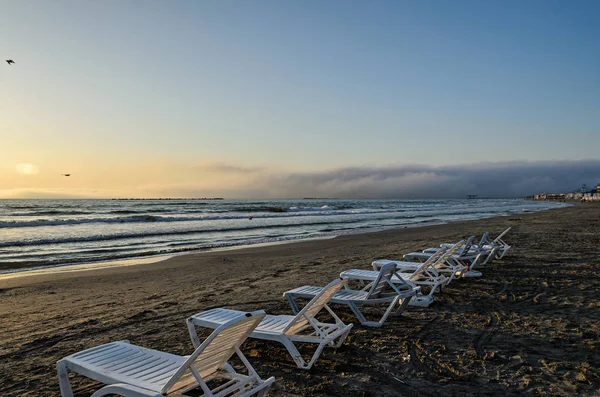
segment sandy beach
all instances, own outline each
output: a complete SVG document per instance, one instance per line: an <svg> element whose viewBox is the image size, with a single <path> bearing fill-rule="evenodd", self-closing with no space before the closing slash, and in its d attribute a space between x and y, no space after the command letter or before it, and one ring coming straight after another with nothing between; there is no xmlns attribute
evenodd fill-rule
<svg viewBox="0 0 600 397"><path fill-rule="evenodd" d="M400 317L393 317L380 329L362 327L346 307L333 306L345 322L356 323L347 341L339 350L327 349L311 371L298 370L282 345L249 339L242 348L262 377L277 377L271 396L428 396L451 395L489 396L494 395L599 395L600 381L600 277L600 205L588 204L542 212L425 227L394 230L311 241L178 256L156 263L74 272L41 275L0 280L0 396L59 396L55 365L58 359L80 350L111 341L127 339L136 344L183 355L193 351L184 320L191 314L217 307L251 310L263 309L271 314L292 314L282 292L304 284L324 285L348 268L368 268L374 259L399 259L402 254L490 230L494 235L508 226L514 227L506 240L514 247L505 258L483 268L483 278L457 280L436 297L437 301L429 308L410 308ZM76 396L89 396L99 385L78 376L73 381Z"/></svg>

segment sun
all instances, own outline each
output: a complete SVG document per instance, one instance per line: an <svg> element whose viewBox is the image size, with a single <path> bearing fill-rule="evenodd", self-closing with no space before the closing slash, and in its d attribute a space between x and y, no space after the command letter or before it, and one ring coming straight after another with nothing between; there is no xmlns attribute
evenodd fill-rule
<svg viewBox="0 0 600 397"><path fill-rule="evenodd" d="M24 175L34 175L38 173L39 171L38 167L36 165L29 163L21 163L17 165L16 164L16 169L17 173Z"/></svg>

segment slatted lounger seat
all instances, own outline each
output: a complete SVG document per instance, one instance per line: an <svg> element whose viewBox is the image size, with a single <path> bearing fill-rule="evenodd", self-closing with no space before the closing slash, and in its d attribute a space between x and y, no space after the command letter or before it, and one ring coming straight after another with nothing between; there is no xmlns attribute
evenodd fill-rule
<svg viewBox="0 0 600 397"><path fill-rule="evenodd" d="M330 299L330 303L342 304L349 306L361 323L366 326L378 327L383 325L395 306L398 305L395 315L400 315L410 301L420 290L420 288L406 282L398 282L396 286L390 279L394 276L396 279L401 280L400 276L396 274L396 267L393 263L381 268L379 272L379 278L374 281L369 291L346 289L341 289ZM296 314L300 311L296 303L295 298L311 299L322 291L324 287L306 285L283 293L290 303L292 309ZM368 321L360 310L359 306L366 305L381 305L388 304L387 309L379 321ZM391 292L386 292L386 290L391 290Z"/></svg>
<svg viewBox="0 0 600 397"><path fill-rule="evenodd" d="M416 270L397 270L397 274L390 278L392 283L396 284L405 282L419 286L429 287L429 292L427 295L419 294L412 298L409 304L414 306L427 307L434 301L434 293L443 286L447 284L450 280L438 271L435 266L446 261L451 256L455 254L464 241L460 241L451 248L447 249L441 250L430 257L426 262L419 264ZM344 279L355 280L369 283L362 289L365 290L371 287L371 283L377 279L379 271L358 269L351 269L341 273L340 277ZM393 260L388 262L395 264Z"/></svg>
<svg viewBox="0 0 600 397"><path fill-rule="evenodd" d="M310 369L322 352L325 346L339 347L344 342L353 324L346 324L326 305L331 299L348 281L338 279L330 283L318 294L299 312L295 315L266 315L264 319L249 336L253 338L281 342L287 349L297 366L304 369ZM195 326L211 328L216 328L241 312L234 310L222 308L217 308L196 314L187 319L188 328L192 342L196 347L199 343ZM318 344L316 351L307 363L294 344L301 343ZM316 317L323 308L334 318L335 323L322 323Z"/></svg>
<svg viewBox="0 0 600 397"><path fill-rule="evenodd" d="M254 395L266 396L274 380L273 376L265 381L258 376L239 348L254 328L265 316L263 310L251 313L242 312L217 328L203 343L198 345L192 354L185 357L133 345L126 341L113 342L98 346L73 354L58 361L57 365L60 389L62 397L74 397L67 373L71 371L108 385L93 393L92 397L96 397L115 394L127 397L146 397L181 396L188 391L199 387L205 397L242 397ZM236 353L246 368L248 375L238 373L226 362ZM215 384L211 381L221 380Z"/></svg>

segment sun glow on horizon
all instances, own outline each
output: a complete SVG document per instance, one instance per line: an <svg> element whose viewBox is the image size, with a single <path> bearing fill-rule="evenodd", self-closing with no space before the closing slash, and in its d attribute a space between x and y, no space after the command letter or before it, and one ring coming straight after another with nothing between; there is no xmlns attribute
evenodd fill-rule
<svg viewBox="0 0 600 397"><path fill-rule="evenodd" d="M39 170L39 169L36 165L29 163L20 163L15 166L17 173L21 174L22 175L34 175L38 174Z"/></svg>

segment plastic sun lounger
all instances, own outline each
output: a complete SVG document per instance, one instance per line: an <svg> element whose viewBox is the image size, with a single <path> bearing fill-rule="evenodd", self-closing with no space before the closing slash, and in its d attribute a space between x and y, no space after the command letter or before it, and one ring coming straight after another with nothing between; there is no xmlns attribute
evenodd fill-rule
<svg viewBox="0 0 600 397"><path fill-rule="evenodd" d="M495 250L494 257L496 259L502 259L506 254L511 247L503 239L506 234L511 230L510 226L499 235L493 240L489 242L489 234L485 236L479 244L479 248L485 250Z"/></svg>
<svg viewBox="0 0 600 397"><path fill-rule="evenodd" d="M304 369L310 369L321 354L325 346L329 345L336 348L342 345L354 324L346 324L326 305L330 300L348 281L337 279L330 283L319 293L300 311L295 315L267 315L250 335L251 338L275 341L282 343L289 352L297 366ZM217 308L193 315L187 319L189 333L195 347L199 344L195 326L211 328L216 328L230 319L242 313L236 310ZM315 352L308 363L306 362L296 347L294 343L309 343L318 345ZM334 318L335 323L323 323L315 318L323 308Z"/></svg>
<svg viewBox="0 0 600 397"><path fill-rule="evenodd" d="M69 381L68 370L108 385L93 393L91 397L96 397L115 394L127 397L149 397L180 396L189 391L200 387L204 397L240 397L253 395L266 396L274 380L273 376L264 381L260 378L242 353L239 348L251 332L265 317L264 310L251 313L241 313L220 326L198 346L190 356L181 356L137 346L125 341L113 342L98 346L73 354L58 361L57 365L60 389L62 397L74 397ZM236 353L246 368L248 375L237 373L227 362Z"/></svg>
<svg viewBox="0 0 600 397"><path fill-rule="evenodd" d="M450 257L446 262L437 265L436 268L443 274L450 278L450 282L455 278L481 276L481 273L473 270L481 261L484 254L472 249L473 241L476 236L471 236L458 252ZM431 248L420 252L412 252L404 255L405 262L396 262L407 268L415 268L419 263L427 260L432 255L442 248ZM372 262L374 269L378 269L381 261ZM444 248L448 248L452 245L444 245Z"/></svg>
<svg viewBox="0 0 600 397"><path fill-rule="evenodd" d="M433 294L440 288L448 283L449 279L440 273L435 267L438 263L443 263L459 249L462 245L462 240L451 248L441 250L433 255L426 261L420 264L416 270L410 270L402 271L400 266L396 273L401 277L392 276L391 282L396 283L407 282L419 286L426 286L430 288L428 295L419 294L412 298L409 304L413 306L428 307L434 300ZM380 271L357 269L351 269L341 273L340 277L344 279L358 280L362 282L369 282L363 290L368 289L377 278ZM390 262L395 264L394 260Z"/></svg>
<svg viewBox="0 0 600 397"><path fill-rule="evenodd" d="M381 327L400 300L395 316L401 314L413 296L419 292L420 288L414 285L411 285L404 281L396 272L396 264L388 264L381 267L377 279L373 282L369 291L346 289L342 289L335 293L329 302L333 303L347 305L363 325L373 327ZM299 313L299 309L294 298L306 298L310 299L319 294L323 289L323 287L306 285L283 293L288 300L294 313ZM387 309L381 318L377 321L368 321L360 310L358 306L367 305L380 305L382 304L388 304ZM390 280L393 276L402 281L396 285ZM392 292L385 292L391 288Z"/></svg>
<svg viewBox="0 0 600 397"><path fill-rule="evenodd" d="M472 268L478 266L483 266L495 259L502 259L511 247L502 239L512 228L508 227L499 235L495 239L490 241L489 236L489 232L485 232L478 244L472 244L469 254L473 254L476 253L481 254L481 257L475 265L470 267ZM473 270L470 274L466 274L466 277L478 277L477 273L481 273ZM423 252L433 252L437 248L429 248ZM447 247L451 244L445 243L440 245L440 247Z"/></svg>

